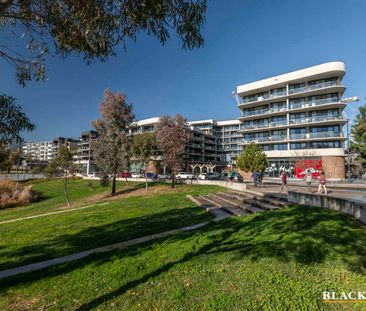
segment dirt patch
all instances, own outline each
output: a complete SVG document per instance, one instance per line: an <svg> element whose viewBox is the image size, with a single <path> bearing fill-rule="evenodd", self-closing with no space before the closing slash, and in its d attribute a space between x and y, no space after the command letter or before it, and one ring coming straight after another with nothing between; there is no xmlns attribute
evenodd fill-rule
<svg viewBox="0 0 366 311"><path fill-rule="evenodd" d="M9 309L7 310L19 310L24 311L32 309L33 307L41 301L41 298L36 296L37 297L33 297L30 299L28 299L17 297L15 301L9 305Z"/></svg>
<svg viewBox="0 0 366 311"><path fill-rule="evenodd" d="M90 196L86 198L80 200L76 202L70 207L64 206L57 208L57 210L63 210L70 209L83 206L85 205L101 203L118 200L124 198L136 196L140 196L149 197L157 194L175 191L178 189L176 188L172 189L170 185L162 185L152 186L148 188L148 191L145 191L144 185L143 183L143 188L141 185L133 186L126 186L121 189L117 191L116 195L112 196L109 189L105 192Z"/></svg>

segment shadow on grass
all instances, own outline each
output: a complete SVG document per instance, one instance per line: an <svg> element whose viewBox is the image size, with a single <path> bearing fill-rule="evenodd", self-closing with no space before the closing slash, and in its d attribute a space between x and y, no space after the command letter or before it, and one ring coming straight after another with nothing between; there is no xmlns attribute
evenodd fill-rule
<svg viewBox="0 0 366 311"><path fill-rule="evenodd" d="M159 243L172 244L176 242L186 242L196 236L206 236L201 245L193 244L191 249L177 259L164 263L153 271L149 271L141 277L128 281L118 288L112 289L107 293L93 299L80 306L78 310L89 310L98 306L155 277L167 272L179 264L189 261L193 258L203 255L229 253L233 264L242 257L246 257L254 261L264 258L272 258L284 262L294 261L306 265L322 262L326 260L335 260L343 262L350 271L365 275L366 267L366 231L358 223L346 215L323 209L297 206L279 210L275 212L268 212L245 218L230 218L217 223L213 223L202 229L158 240ZM126 250L94 255L82 260L46 269L36 273L27 274L3 280L0 290L19 284L24 285L40 279L64 274L89 265L97 266L109 261L114 257L122 257L133 256L142 253L151 247L152 241ZM77 244L98 237L97 231L91 229L78 236L63 237L71 244L74 238ZM113 227L108 226L104 228L99 228L100 232L109 232ZM132 225L118 221L117 225L131 226L129 230L134 230ZM143 217L138 221L142 227L148 218ZM163 216L157 214L158 218Z"/></svg>
<svg viewBox="0 0 366 311"><path fill-rule="evenodd" d="M91 249L124 241L170 230L196 223L203 222L210 220L210 217L200 209L194 206L170 210L159 213L150 214L138 217L125 219L98 226L94 226L80 231L76 234L63 234L52 240L48 240L41 244L34 244L25 246L15 250L2 250L0 253L0 270L3 270L32 263L76 253L84 250Z"/></svg>

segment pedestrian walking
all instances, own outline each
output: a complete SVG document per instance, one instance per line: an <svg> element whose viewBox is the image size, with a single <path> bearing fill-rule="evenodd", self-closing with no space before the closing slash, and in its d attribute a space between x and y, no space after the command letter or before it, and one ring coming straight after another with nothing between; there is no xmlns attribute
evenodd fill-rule
<svg viewBox="0 0 366 311"><path fill-rule="evenodd" d="M304 179L305 179L308 191L311 193L311 189L312 177L311 170L309 169L307 169L305 175Z"/></svg>
<svg viewBox="0 0 366 311"><path fill-rule="evenodd" d="M257 182L258 174L256 170L253 170L252 174L252 178L254 183L254 186L257 187Z"/></svg>
<svg viewBox="0 0 366 311"><path fill-rule="evenodd" d="M288 192L287 177L287 173L286 175L285 171L282 171L281 176L281 193L283 192L284 188L286 188L286 192Z"/></svg>
<svg viewBox="0 0 366 311"><path fill-rule="evenodd" d="M258 187L262 187L263 186L262 182L263 178L263 174L260 170L257 174L257 181Z"/></svg>
<svg viewBox="0 0 366 311"><path fill-rule="evenodd" d="M318 193L322 193L327 194L327 190L325 184L326 186L326 179L324 171L322 171L320 176L319 178L319 182Z"/></svg>

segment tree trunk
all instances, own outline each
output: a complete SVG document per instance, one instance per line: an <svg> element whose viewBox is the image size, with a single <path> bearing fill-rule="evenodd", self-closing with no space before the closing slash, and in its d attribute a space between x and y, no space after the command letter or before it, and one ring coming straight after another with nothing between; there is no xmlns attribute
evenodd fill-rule
<svg viewBox="0 0 366 311"><path fill-rule="evenodd" d="M112 193L110 194L115 195L116 191L116 174L113 174L112 185Z"/></svg>
<svg viewBox="0 0 366 311"><path fill-rule="evenodd" d="M171 187L174 188L175 188L175 175L173 172L172 178L172 182Z"/></svg>
<svg viewBox="0 0 366 311"><path fill-rule="evenodd" d="M147 171L147 166L145 163L145 170L144 168L145 178L145 191L148 191L148 186Z"/></svg>
<svg viewBox="0 0 366 311"><path fill-rule="evenodd" d="M64 193L67 203L68 207L72 206L71 205L68 194L67 189L67 180L64 180Z"/></svg>

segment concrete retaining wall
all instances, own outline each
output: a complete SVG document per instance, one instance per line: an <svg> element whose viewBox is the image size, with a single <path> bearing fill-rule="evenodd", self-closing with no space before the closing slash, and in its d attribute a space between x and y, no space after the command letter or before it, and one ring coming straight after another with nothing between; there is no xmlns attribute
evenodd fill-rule
<svg viewBox="0 0 366 311"><path fill-rule="evenodd" d="M230 182L215 180L195 180L194 179L193 184L212 185L216 185L231 189L241 191L245 191L246 189L246 184L244 183L238 183ZM189 183L190 183L190 181L186 182Z"/></svg>
<svg viewBox="0 0 366 311"><path fill-rule="evenodd" d="M288 191L288 201L297 204L314 206L326 208L334 210L339 211L352 216L366 225L366 204L359 202L337 197L306 193L295 191Z"/></svg>

